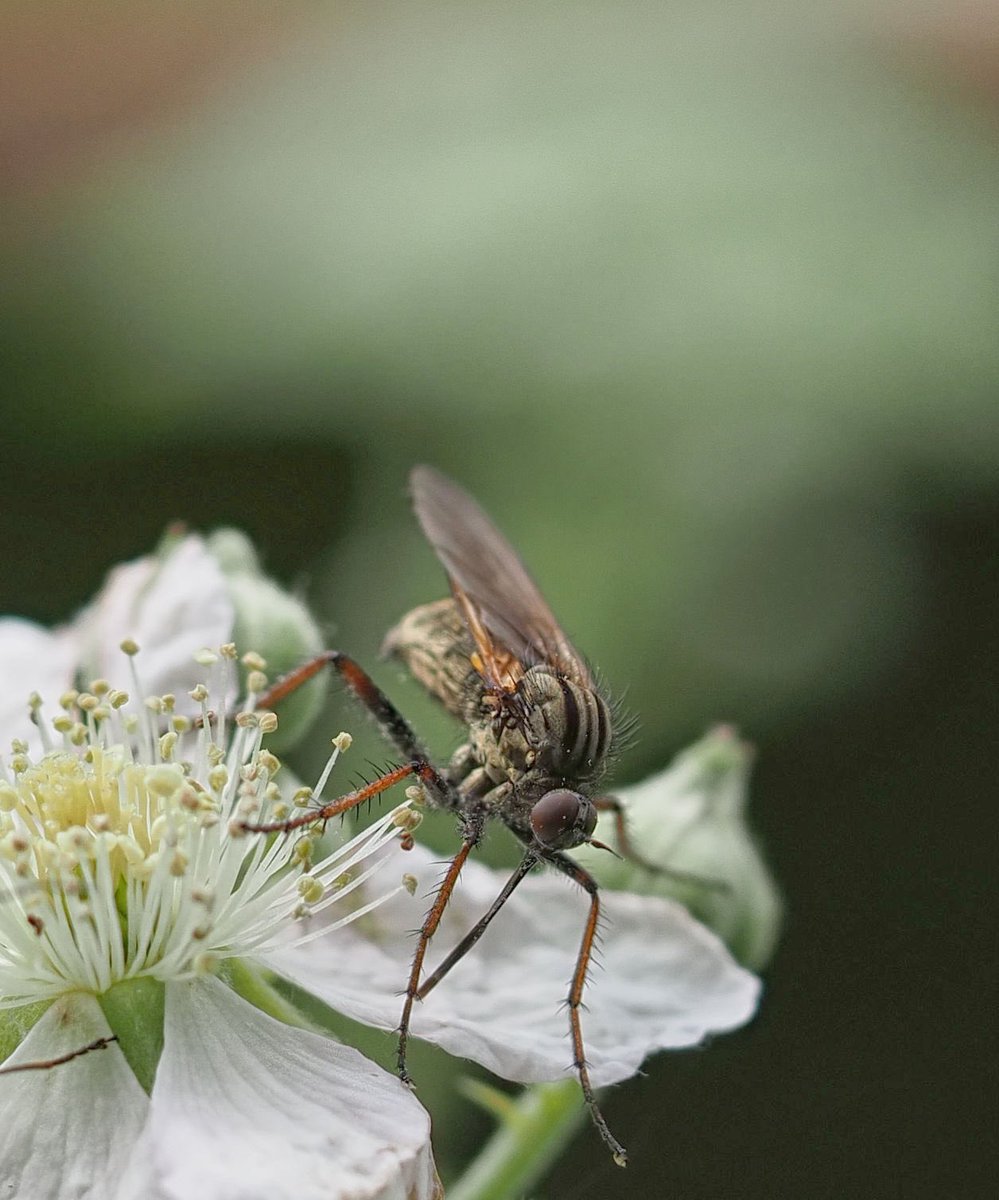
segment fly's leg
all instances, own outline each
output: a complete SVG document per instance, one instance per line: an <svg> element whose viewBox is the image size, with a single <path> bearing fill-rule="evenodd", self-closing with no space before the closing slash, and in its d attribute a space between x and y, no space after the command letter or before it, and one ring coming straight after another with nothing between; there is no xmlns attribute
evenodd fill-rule
<svg viewBox="0 0 999 1200"><path fill-rule="evenodd" d="M326 668L331 667L339 673L356 699L368 710L389 742L396 747L402 757L408 760L425 760L429 758L428 752L405 719L362 667L342 652L331 650L324 652L293 670L278 680L258 698L257 708L272 708Z"/></svg>
<svg viewBox="0 0 999 1200"><path fill-rule="evenodd" d="M517 886L536 864L539 860L533 852L528 852L509 879L490 908L468 932L440 964L433 973L423 980L416 993L416 999L423 1000L429 993L472 948L479 940L488 926Z"/></svg>
<svg viewBox="0 0 999 1200"><path fill-rule="evenodd" d="M398 1033L397 1067L400 1078L408 1087L413 1085L406 1068L406 1059L410 1026L414 1002L420 995L420 977L430 940L437 930L465 862L482 835L483 817L480 812L467 815L462 844L450 862L418 934L416 947L412 961Z"/></svg>
<svg viewBox="0 0 999 1200"><path fill-rule="evenodd" d="M623 1167L627 1165L627 1153L611 1132L596 1101L585 1056L580 1016L580 1009L600 914L599 889L593 877L567 856L555 851L547 851L538 855L556 867L580 885L589 895L590 907L571 982L567 1003L573 1052L573 1063L579 1079L584 1099L592 1121L601 1137L610 1150L616 1164Z"/></svg>
<svg viewBox="0 0 999 1200"><path fill-rule="evenodd" d="M696 874L653 863L646 859L635 849L627 830L624 805L614 796L593 798L594 807L600 812L609 812L613 814L617 844L617 850L622 858L653 874L664 875L682 884L711 889L721 892L731 891L729 884L723 881L710 879Z"/></svg>
<svg viewBox="0 0 999 1200"><path fill-rule="evenodd" d="M293 818L261 823L243 822L239 827L246 832L263 833L290 832L302 827L326 822L335 817L344 815L408 777L417 778L434 799L439 795L448 796L450 786L429 762L422 760L416 760L387 772L375 780L321 807L307 811Z"/></svg>
<svg viewBox="0 0 999 1200"><path fill-rule="evenodd" d="M339 673L356 699L372 714L383 734L408 760L406 764L385 773L376 780L321 807L286 820L259 824L246 824L242 827L250 832L288 832L310 824L321 823L345 814L408 777L418 780L434 805L453 811L460 809L460 800L454 786L432 763L427 752L406 720L365 671L352 659L339 651L331 650L315 657L282 677L258 697L258 709L271 709L326 668L331 667Z"/></svg>

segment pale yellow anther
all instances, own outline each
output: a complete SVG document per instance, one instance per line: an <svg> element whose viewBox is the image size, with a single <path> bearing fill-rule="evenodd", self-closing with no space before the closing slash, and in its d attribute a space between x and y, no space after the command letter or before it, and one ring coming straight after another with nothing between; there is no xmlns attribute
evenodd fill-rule
<svg viewBox="0 0 999 1200"><path fill-rule="evenodd" d="M161 697L157 696L149 696L144 700L145 707L152 712L159 714L163 712L163 701Z"/></svg>
<svg viewBox="0 0 999 1200"><path fill-rule="evenodd" d="M12 862L27 848L25 846L17 844L24 841L16 833L9 833L0 840L0 856L6 860Z"/></svg>
<svg viewBox="0 0 999 1200"><path fill-rule="evenodd" d="M7 783L0 782L0 811L7 812L11 812L17 807L18 801L18 793L16 789Z"/></svg>
<svg viewBox="0 0 999 1200"><path fill-rule="evenodd" d="M108 700L114 710L118 710L125 706L129 701L129 694L119 689L112 689L111 693L109 693Z"/></svg>
<svg viewBox="0 0 999 1200"><path fill-rule="evenodd" d="M288 818L291 810L288 804L280 802L273 805L270 814L270 819L277 821L282 821Z"/></svg>
<svg viewBox="0 0 999 1200"><path fill-rule="evenodd" d="M406 788L404 794L409 802L418 805L425 803L425 795L424 790L421 785L411 785Z"/></svg>
<svg viewBox="0 0 999 1200"><path fill-rule="evenodd" d="M105 704L101 704L93 709L92 715L95 721L99 722L107 720L111 714L111 709L109 705Z"/></svg>
<svg viewBox="0 0 999 1200"><path fill-rule="evenodd" d="M134 639L126 638L119 645L123 653L130 657L136 655L139 651L140 647Z"/></svg>
<svg viewBox="0 0 999 1200"><path fill-rule="evenodd" d="M258 761L263 769L267 771L269 775L273 776L277 774L281 766L280 760L271 751L264 749L258 754Z"/></svg>
<svg viewBox="0 0 999 1200"><path fill-rule="evenodd" d="M271 803L275 803L280 802L281 798L280 789L276 783L271 782L264 788L264 799Z"/></svg>
<svg viewBox="0 0 999 1200"><path fill-rule="evenodd" d="M406 872L402 877L402 885L411 896L415 895L418 885L418 881L415 875Z"/></svg>
<svg viewBox="0 0 999 1200"><path fill-rule="evenodd" d="M170 762L179 739L177 733L170 731L160 737L159 742L159 750L160 756L164 762Z"/></svg>
<svg viewBox="0 0 999 1200"><path fill-rule="evenodd" d="M345 753L351 747L353 739L351 734L345 731L341 731L332 739L332 743L337 750L341 753Z"/></svg>
<svg viewBox="0 0 999 1200"><path fill-rule="evenodd" d="M236 714L235 721L236 725L240 728L251 728L256 726L257 722L256 714L251 712L241 712Z"/></svg>
<svg viewBox="0 0 999 1200"><path fill-rule="evenodd" d="M207 688L203 683L199 683L188 693L191 699L200 704L207 700L209 693Z"/></svg>
<svg viewBox="0 0 999 1200"><path fill-rule="evenodd" d="M292 803L297 807L302 808L307 807L313 802L313 793L311 789L307 787L300 787L294 793L292 797Z"/></svg>
<svg viewBox="0 0 999 1200"><path fill-rule="evenodd" d="M171 693L165 693L162 697L163 709L165 713L172 713L174 710L176 702L176 696Z"/></svg>
<svg viewBox="0 0 999 1200"><path fill-rule="evenodd" d="M277 729L279 724L279 720L276 713L267 711L260 714L259 723L259 727L262 733L266 735L274 733Z"/></svg>
<svg viewBox="0 0 999 1200"><path fill-rule="evenodd" d="M81 746L85 744L88 738L88 733L86 728L81 722L75 722L68 735L68 739L74 746Z"/></svg>
<svg viewBox="0 0 999 1200"><path fill-rule="evenodd" d="M111 689L110 681L100 678L90 682L90 691L95 695L99 697L105 696Z"/></svg>
<svg viewBox="0 0 999 1200"><path fill-rule="evenodd" d="M233 642L223 643L219 648L219 653L224 657L232 661L236 660L238 656L236 644Z"/></svg>
<svg viewBox="0 0 999 1200"><path fill-rule="evenodd" d="M424 818L422 814L406 808L402 808L395 812L392 816L391 820L393 825L408 833L414 831L422 822Z"/></svg>
<svg viewBox="0 0 999 1200"><path fill-rule="evenodd" d="M25 753L15 752L10 761L10 766L15 775L20 775L27 771L30 765L30 761Z"/></svg>
<svg viewBox="0 0 999 1200"><path fill-rule="evenodd" d="M220 793L225 787L229 779L229 773L226 765L218 764L210 769L208 773L208 783L213 792Z"/></svg>
<svg viewBox="0 0 999 1200"><path fill-rule="evenodd" d="M74 857L83 854L88 854L92 848L93 840L91 834L77 825L68 829L58 831L55 838L56 844L61 852Z"/></svg>
<svg viewBox="0 0 999 1200"><path fill-rule="evenodd" d="M33 712L37 712L42 707L43 703L42 697L37 691L33 691L30 695L28 701L28 706Z"/></svg>
<svg viewBox="0 0 999 1200"><path fill-rule="evenodd" d="M310 904L315 904L324 896L325 888L321 881L310 875L303 875L298 881L297 885L298 891L305 903Z"/></svg>
<svg viewBox="0 0 999 1200"><path fill-rule="evenodd" d="M258 695L262 693L267 689L268 683L267 675L260 671L251 671L247 677L247 690L250 695Z"/></svg>
<svg viewBox="0 0 999 1200"><path fill-rule="evenodd" d="M170 873L174 876L182 876L186 871L188 864L188 857L182 850L175 850L170 861Z"/></svg>
<svg viewBox="0 0 999 1200"><path fill-rule="evenodd" d="M73 727L74 723L73 718L66 713L55 716L51 723L56 732L63 734L68 733Z"/></svg>
<svg viewBox="0 0 999 1200"><path fill-rule="evenodd" d="M242 656L241 663L250 671L262 672L266 670L267 664L265 659L258 653L253 651L249 651Z"/></svg>
<svg viewBox="0 0 999 1200"><path fill-rule="evenodd" d="M74 689L70 689L61 695L59 701L60 706L67 710L75 707L79 693Z"/></svg>
<svg viewBox="0 0 999 1200"><path fill-rule="evenodd" d="M311 869L313 856L314 846L313 839L306 837L302 837L295 844L292 851L292 858L306 870Z"/></svg>
<svg viewBox="0 0 999 1200"><path fill-rule="evenodd" d="M194 661L199 665L207 668L212 666L218 661L218 657L215 652L207 648L203 648L194 655Z"/></svg>
<svg viewBox="0 0 999 1200"><path fill-rule="evenodd" d="M177 714L173 716L171 720L171 727L173 731L179 734L185 733L191 730L193 723L187 716Z"/></svg>
<svg viewBox="0 0 999 1200"><path fill-rule="evenodd" d="M78 697L77 702L79 708L86 712L91 712L98 707L99 701L96 695L88 692L81 692Z"/></svg>
<svg viewBox="0 0 999 1200"><path fill-rule="evenodd" d="M173 795L179 790L183 783L183 776L179 768L172 765L163 764L147 768L144 774L145 786L150 793L161 798L165 798Z"/></svg>

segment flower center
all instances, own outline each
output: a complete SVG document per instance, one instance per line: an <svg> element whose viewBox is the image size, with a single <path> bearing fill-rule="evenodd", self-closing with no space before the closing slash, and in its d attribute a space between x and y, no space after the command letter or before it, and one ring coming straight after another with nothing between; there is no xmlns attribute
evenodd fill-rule
<svg viewBox="0 0 999 1200"><path fill-rule="evenodd" d="M0 783L0 812L18 815L17 831L12 826L0 846L0 853L22 863L21 853L27 850L30 874L51 894L66 873L80 877L79 863L84 859L94 864L101 853L107 857L112 887L116 888L126 875L148 882L163 851L175 850L182 838L182 827L216 810L217 806L185 776L179 764L149 765L125 761L120 751L107 751L95 746L85 759L71 753L55 752L17 774L13 783Z"/></svg>
<svg viewBox="0 0 999 1200"><path fill-rule="evenodd" d="M177 714L174 696L148 698L137 706L99 680L89 693L67 693L60 716L44 729L38 703L32 704L47 752L36 758L19 742L6 765L0 759L0 1009L78 989L101 994L122 980L148 975L165 982L213 970L222 959L255 952L287 937L294 918L337 904L385 861L378 851L401 834L400 814L388 814L363 833L320 859L311 831L296 838L244 834L242 826L264 812L281 820L289 808L274 780L281 763L262 743L278 724L275 714L253 712L253 700L231 721L213 716L204 685L191 692L201 720ZM315 792L319 792L348 737L341 735ZM316 799L312 789L297 789L290 803L309 803ZM222 660L231 662L235 652L224 646ZM374 865L355 870L374 855Z"/></svg>

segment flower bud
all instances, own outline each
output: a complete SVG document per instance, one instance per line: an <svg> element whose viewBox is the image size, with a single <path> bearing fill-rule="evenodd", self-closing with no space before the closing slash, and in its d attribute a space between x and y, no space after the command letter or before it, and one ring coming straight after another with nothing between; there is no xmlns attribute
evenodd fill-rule
<svg viewBox="0 0 999 1200"><path fill-rule="evenodd" d="M319 629L304 603L263 574L255 551L248 538L237 530L223 528L207 538L207 548L222 570L235 611L233 638L240 650L252 650L266 661L266 673L271 683L321 651L323 644ZM279 729L268 738L268 745L280 752L299 740L315 720L322 704L325 679L321 677L305 685L281 701Z"/></svg>
<svg viewBox="0 0 999 1200"><path fill-rule="evenodd" d="M615 814L603 812L594 836L624 856L620 860L593 846L580 847L572 854L607 887L676 898L723 940L740 963L757 970L765 965L773 952L779 930L782 906L777 887L747 827L745 817L752 752L731 727L720 726L677 756L669 767L638 785L619 791L630 852L642 860L642 865L630 859L618 840Z"/></svg>

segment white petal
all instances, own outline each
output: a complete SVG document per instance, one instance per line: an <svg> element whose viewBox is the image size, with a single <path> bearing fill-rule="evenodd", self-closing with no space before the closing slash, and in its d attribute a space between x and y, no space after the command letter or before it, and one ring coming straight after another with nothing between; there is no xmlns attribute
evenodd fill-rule
<svg viewBox="0 0 999 1200"><path fill-rule="evenodd" d="M33 753L39 752L42 745L37 729L29 718L28 699L31 691L37 691L47 704L42 716L50 719L56 715L58 698L72 685L77 648L75 640L68 630L50 631L31 622L17 618L0 618L0 680L4 681L0 694L0 728L3 740L2 752L7 752L12 739L20 738L28 742Z"/></svg>
<svg viewBox="0 0 999 1200"><path fill-rule="evenodd" d="M526 879L478 943L414 1011L412 1032L456 1054L474 1059L503 1077L528 1083L561 1078L569 1067L568 1018L563 1008L588 912L587 896L565 876L549 871ZM583 1034L594 1085L606 1085L631 1076L654 1050L695 1045L710 1033L733 1029L751 1018L758 998L759 980L735 963L720 941L673 901L606 891L601 892L601 947L584 994ZM266 963L355 1019L389 1029L397 1027L414 944L412 930L418 926L429 901L393 900L363 920L306 945L268 953ZM505 876L469 862L432 944L428 972L491 905ZM421 881L417 896L429 894L442 869L417 847L407 856L406 867Z"/></svg>
<svg viewBox="0 0 999 1200"><path fill-rule="evenodd" d="M31 1200L108 1200L115 1195L118 1180L141 1130L149 1102L116 1044L48 1069L0 1076L0 1165L1 1194ZM49 1059L78 1049L111 1032L95 998L77 993L59 999L47 1010L5 1065Z"/></svg>
<svg viewBox="0 0 999 1200"><path fill-rule="evenodd" d="M429 1146L429 1118L413 1096L396 1080L354 1050L314 1034L283 1025L249 1005L217 979L167 985L165 1043L152 1095L151 1117L122 1189L121 1200L246 1200L252 1196L276 1200L411 1200L439 1194Z"/></svg>
<svg viewBox="0 0 999 1200"><path fill-rule="evenodd" d="M119 644L126 638L133 638L141 648L137 663L144 690L151 694L176 693L179 699L204 677L204 669L193 662L193 655L204 647L215 648L233 637L234 610L222 571L201 538L190 534L163 555L150 555L112 569L98 598L78 617L76 626L84 647L85 672L110 679L112 683L127 690L132 686Z"/></svg>

